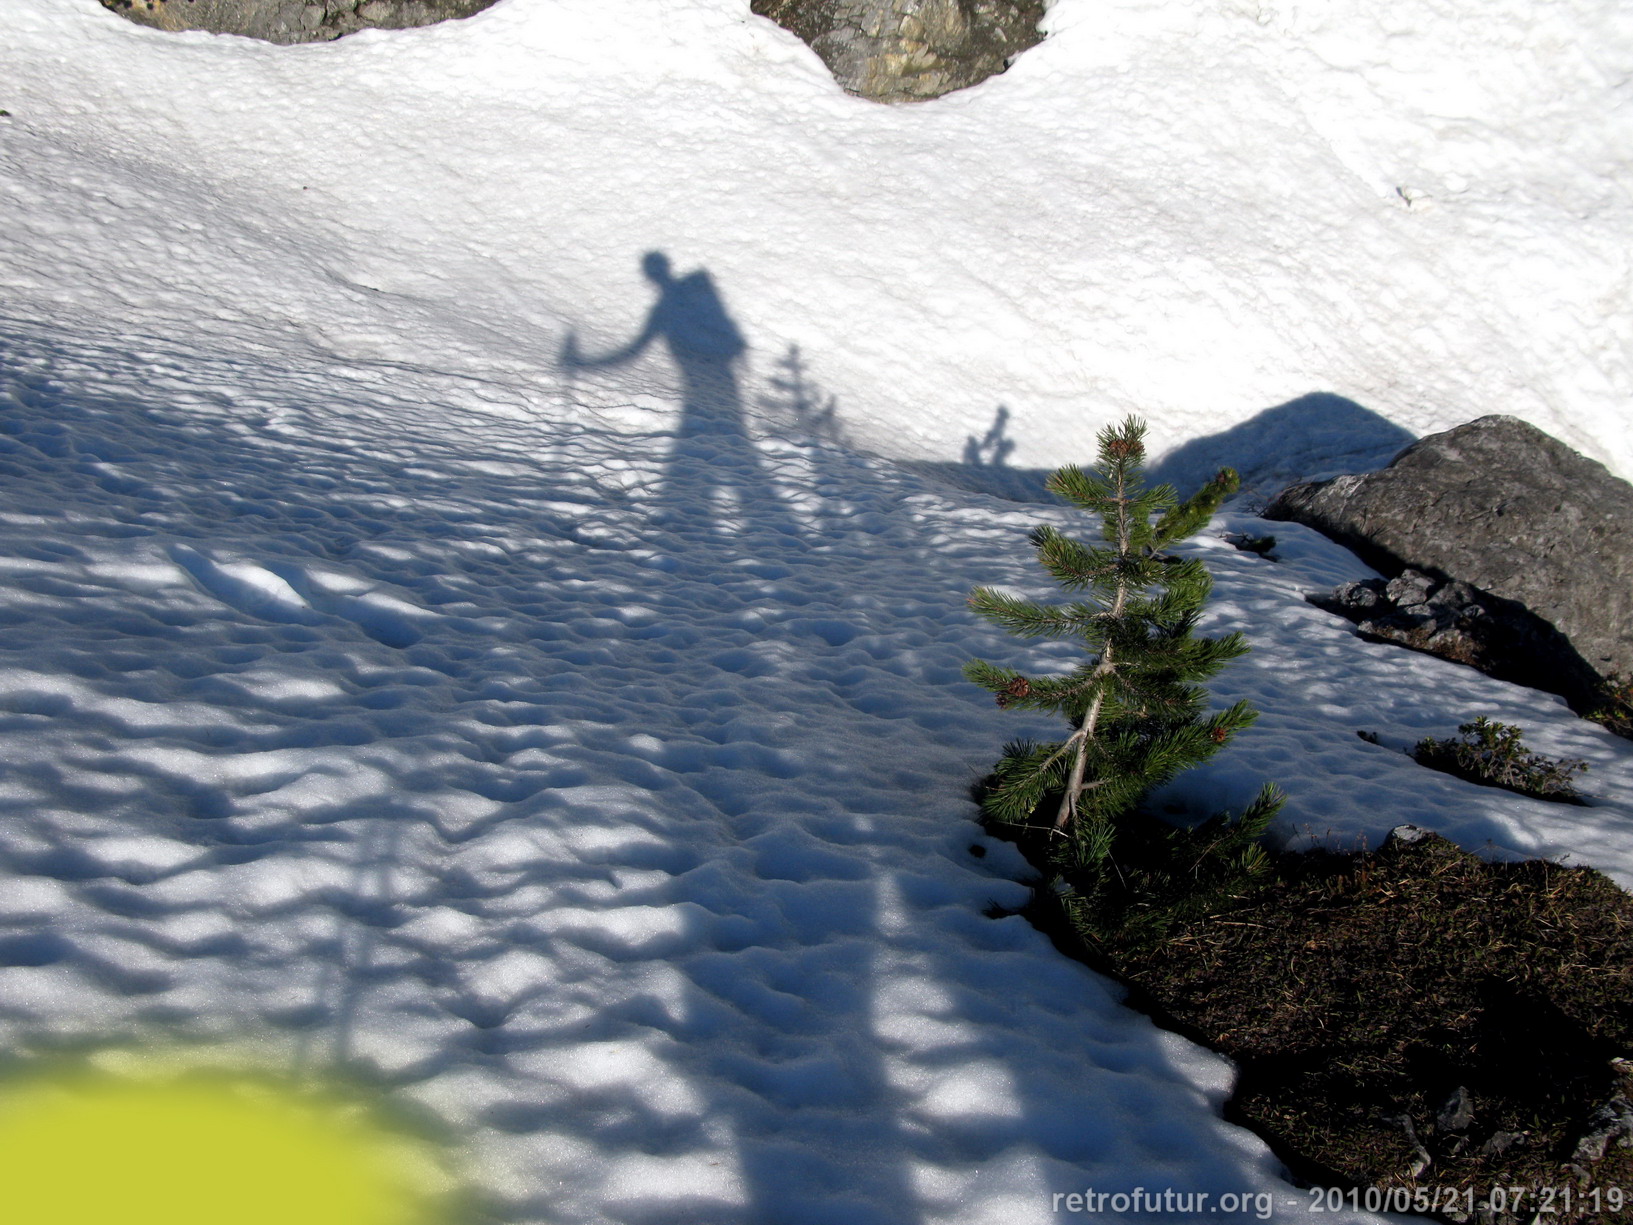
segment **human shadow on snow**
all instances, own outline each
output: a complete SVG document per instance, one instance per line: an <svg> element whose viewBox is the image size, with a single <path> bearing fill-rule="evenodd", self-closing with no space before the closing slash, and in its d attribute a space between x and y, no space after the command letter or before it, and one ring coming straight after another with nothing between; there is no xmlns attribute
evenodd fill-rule
<svg viewBox="0 0 1633 1225"><path fill-rule="evenodd" d="M580 350L574 333L569 332L559 359L564 369L574 371L621 367L637 360L654 342L663 341L679 375L680 416L673 432L673 443L648 520L659 526L710 531L735 523L738 533L757 528L798 536L797 528L769 476L747 427L738 369L749 347L706 269L677 276L666 253L651 250L642 259L642 271L658 292L641 329L629 342L609 352L590 356Z"/></svg>

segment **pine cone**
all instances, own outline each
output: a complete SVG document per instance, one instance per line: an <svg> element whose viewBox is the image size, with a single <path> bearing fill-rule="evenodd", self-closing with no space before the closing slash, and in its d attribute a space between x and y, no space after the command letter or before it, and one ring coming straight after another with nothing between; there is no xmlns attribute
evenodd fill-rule
<svg viewBox="0 0 1633 1225"><path fill-rule="evenodd" d="M1013 700L1026 698L1030 693L1030 683L1025 677L1017 677L1009 682L996 697L996 703L1001 708L1007 707Z"/></svg>

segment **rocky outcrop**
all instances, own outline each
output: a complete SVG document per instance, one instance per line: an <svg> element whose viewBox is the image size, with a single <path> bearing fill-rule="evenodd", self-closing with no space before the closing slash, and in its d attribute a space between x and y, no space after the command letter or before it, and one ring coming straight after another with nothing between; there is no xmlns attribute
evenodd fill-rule
<svg viewBox="0 0 1633 1225"><path fill-rule="evenodd" d="M1037 26L1044 13L1045 0L751 0L752 11L775 21L811 45L846 91L879 101L900 102L933 98L977 83L1005 69L1013 56L1042 40Z"/></svg>
<svg viewBox="0 0 1633 1225"><path fill-rule="evenodd" d="M1362 636L1392 642L1470 666L1509 681L1594 702L1600 679L1559 631L1519 603L1500 598L1464 582L1444 580L1409 567L1393 579L1369 579L1343 584L1332 592L1309 596L1310 602L1355 621Z"/></svg>
<svg viewBox="0 0 1633 1225"><path fill-rule="evenodd" d="M169 31L198 30L251 37L282 44L331 40L366 28L398 29L427 25L449 19L467 17L492 5L496 0L100 0L104 6L136 22Z"/></svg>
<svg viewBox="0 0 1633 1225"><path fill-rule="evenodd" d="M1266 518L1303 522L1345 545L1386 575L1420 572L1410 585L1373 593L1380 605L1368 619L1381 636L1396 637L1465 662L1585 701L1597 677L1633 672L1633 487L1538 429L1514 417L1490 416L1414 443L1380 471L1289 487L1263 512ZM1468 628L1482 619L1509 622L1514 632L1487 633L1477 649ZM1333 602L1352 605L1364 596L1357 590Z"/></svg>

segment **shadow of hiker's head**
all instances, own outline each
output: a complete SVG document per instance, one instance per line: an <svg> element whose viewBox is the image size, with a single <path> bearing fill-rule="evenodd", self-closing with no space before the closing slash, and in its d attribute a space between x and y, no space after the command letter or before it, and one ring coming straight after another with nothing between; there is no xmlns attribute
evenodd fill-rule
<svg viewBox="0 0 1633 1225"><path fill-rule="evenodd" d="M646 253L642 258L642 269L645 276L656 285L663 289L674 281L671 262L665 253L654 250Z"/></svg>

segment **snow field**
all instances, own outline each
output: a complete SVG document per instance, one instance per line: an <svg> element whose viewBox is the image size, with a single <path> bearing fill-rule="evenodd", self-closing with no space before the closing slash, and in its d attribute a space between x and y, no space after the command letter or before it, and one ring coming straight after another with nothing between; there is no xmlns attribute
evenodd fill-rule
<svg viewBox="0 0 1633 1225"><path fill-rule="evenodd" d="M1633 29L1620 6L1589 0L1540 7L1507 0L1471 19L1456 3L1416 0L1379 19L1371 5L1058 0L1045 20L1050 36L1000 77L927 105L886 108L844 95L799 40L731 0L507 0L466 21L292 48L131 27L84 0L22 0L9 60L4 185L16 229L4 286L40 316L131 317L245 346L310 347L345 359L403 360L483 377L502 369L547 385L566 329L594 340L629 334L646 302L636 260L649 248L712 271L763 357L799 345L857 441L893 456L947 460L1005 404L1014 414L1015 466L1047 468L1061 443L1091 449L1094 422L1132 411L1151 419L1157 453L1316 391L1344 395L1417 436L1497 410L1518 414L1627 475L1626 422L1631 366L1627 84ZM661 364L625 372L621 393L665 390Z"/></svg>

